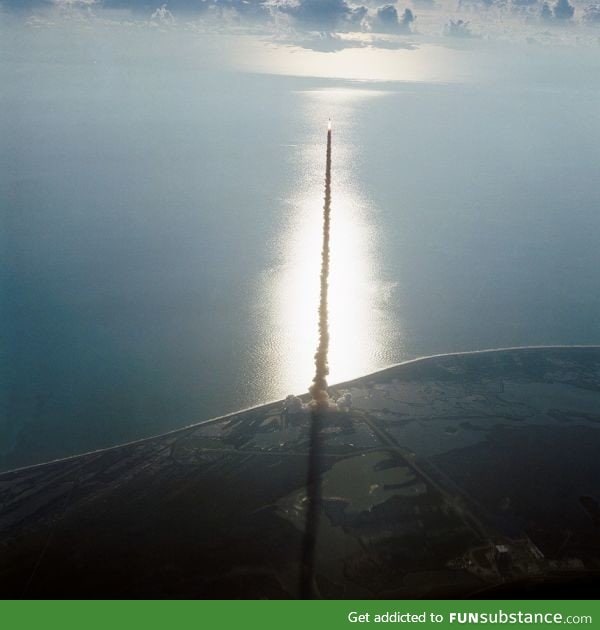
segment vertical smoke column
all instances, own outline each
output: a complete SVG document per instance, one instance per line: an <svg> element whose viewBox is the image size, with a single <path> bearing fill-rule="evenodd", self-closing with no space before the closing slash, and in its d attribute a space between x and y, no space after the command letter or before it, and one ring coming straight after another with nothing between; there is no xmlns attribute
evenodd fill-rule
<svg viewBox="0 0 600 630"><path fill-rule="evenodd" d="M310 444L307 479L307 505L305 529L303 541L300 583L300 598L309 599L316 596L315 573L315 553L321 498L320 471L320 432L324 415L329 407L329 398L327 390L329 336L328 323L328 288L330 253L331 173L331 121L329 121L327 136L325 194L323 212L323 236L321 260L319 318L319 338L315 361L315 375L309 391L312 396L311 411Z"/></svg>
<svg viewBox="0 0 600 630"><path fill-rule="evenodd" d="M328 289L330 254L330 230L331 194L331 120L328 124L327 141L325 187L325 192L323 212L323 236L321 260L320 289L319 318L319 338L317 351L315 355L315 374L312 385L309 390L312 397L314 406L322 409L329 406L329 398L327 390L328 362L329 334L328 323Z"/></svg>

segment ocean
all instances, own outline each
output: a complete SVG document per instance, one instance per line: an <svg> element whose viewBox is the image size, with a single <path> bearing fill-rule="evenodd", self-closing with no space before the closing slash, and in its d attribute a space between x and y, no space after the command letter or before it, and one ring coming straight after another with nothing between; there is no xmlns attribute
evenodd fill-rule
<svg viewBox="0 0 600 630"><path fill-rule="evenodd" d="M295 76L260 62L214 64L213 56L186 57L169 39L144 56L142 35L133 41L99 32L90 39L61 39L54 32L23 38L0 63L2 81L0 198L2 243L0 470L26 465L148 436L308 389L314 367L327 118L333 121L332 248L330 287L330 382L343 381L416 356L519 345L600 343L600 189L596 181L600 152L600 83L577 81L548 54L518 72L490 74L509 58L494 50L470 72L412 73L409 80L363 80L354 76Z"/></svg>

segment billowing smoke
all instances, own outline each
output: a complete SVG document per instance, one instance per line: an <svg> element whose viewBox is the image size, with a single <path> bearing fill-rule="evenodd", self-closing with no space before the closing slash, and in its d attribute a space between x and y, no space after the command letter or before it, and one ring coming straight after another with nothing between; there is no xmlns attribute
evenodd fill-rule
<svg viewBox="0 0 600 630"><path fill-rule="evenodd" d="M293 395L288 395L284 402L284 412L288 414L296 414L305 412L308 408L304 404L301 398Z"/></svg>
<svg viewBox="0 0 600 630"><path fill-rule="evenodd" d="M336 404L339 411L344 411L346 412L351 410L352 404L352 395L349 391L337 399Z"/></svg>
<svg viewBox="0 0 600 630"><path fill-rule="evenodd" d="M329 124L327 135L325 190L323 213L323 236L321 260L319 316L319 338L317 350L315 354L315 375L313 379L313 383L309 389L314 405L320 409L329 407L329 397L327 389L327 377L329 373L328 360L329 339L328 318L328 291L330 256L330 225L331 203L331 125Z"/></svg>

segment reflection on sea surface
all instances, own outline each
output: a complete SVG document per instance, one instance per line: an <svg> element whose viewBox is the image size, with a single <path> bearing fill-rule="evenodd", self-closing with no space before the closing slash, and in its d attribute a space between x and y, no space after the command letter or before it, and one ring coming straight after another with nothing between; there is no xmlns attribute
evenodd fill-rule
<svg viewBox="0 0 600 630"><path fill-rule="evenodd" d="M416 44L408 40L401 42L374 41L370 35L362 34L334 37L319 34L296 41L295 45L275 46L271 43L252 38L246 38L235 43L232 49L232 62L234 66L247 71L289 76L335 78L356 81L367 81L446 82L470 80L476 73L467 51L429 44Z"/></svg>
<svg viewBox="0 0 600 630"><path fill-rule="evenodd" d="M306 390L314 369L313 357L317 342L317 316L321 251L326 121L331 112L335 114L333 125L331 254L329 286L330 382L340 381L375 369L382 364L378 359L389 335L398 333L398 321L394 333L385 318L382 307L389 289L380 277L377 243L378 232L374 222L376 211L357 187L352 161L356 149L352 140L354 108L366 100L379 97L381 92L356 90L319 90L299 93L305 104L309 141L298 149L297 167L298 177L282 210L288 214L278 245L281 255L281 265L276 269L268 289L270 300L273 332L279 339L280 354L272 358L272 375L273 393L284 391L302 392Z"/></svg>

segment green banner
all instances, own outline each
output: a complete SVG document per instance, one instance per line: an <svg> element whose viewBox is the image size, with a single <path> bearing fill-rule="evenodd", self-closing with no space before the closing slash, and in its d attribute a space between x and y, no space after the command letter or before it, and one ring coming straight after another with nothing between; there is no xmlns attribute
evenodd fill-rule
<svg viewBox="0 0 600 630"><path fill-rule="evenodd" d="M2 626L11 630L115 630L137 628L151 629L204 628L256 628L261 630L306 629L325 628L329 630L402 627L439 629L481 626L503 626L518 627L558 625L598 627L600 623L600 602L587 600L491 601L412 600L408 601L138 601L5 601L0 604Z"/></svg>

